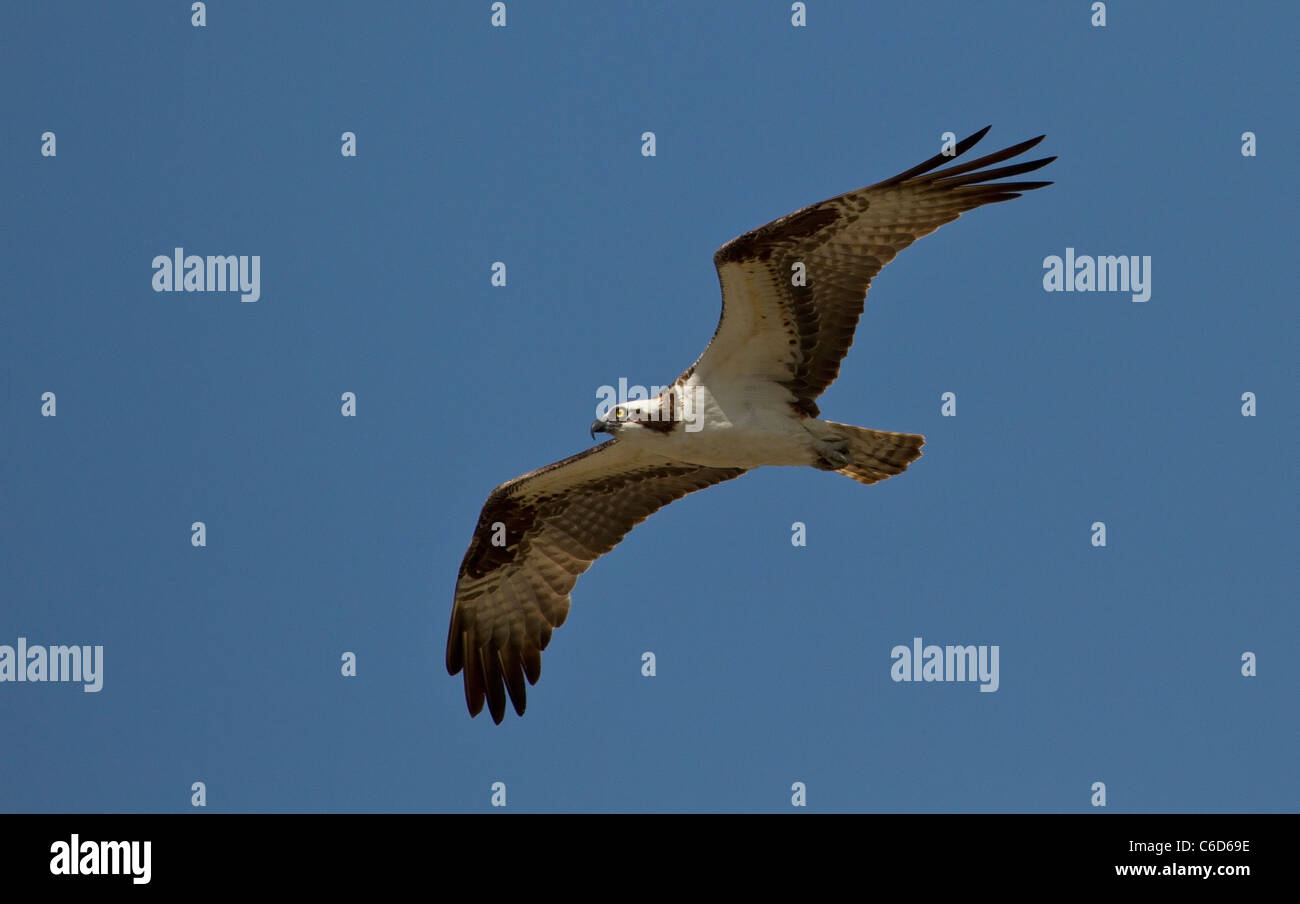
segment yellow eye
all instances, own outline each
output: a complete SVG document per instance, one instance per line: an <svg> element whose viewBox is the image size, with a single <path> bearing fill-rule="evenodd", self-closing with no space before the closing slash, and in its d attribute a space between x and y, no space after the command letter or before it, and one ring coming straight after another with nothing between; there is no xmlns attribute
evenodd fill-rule
<svg viewBox="0 0 1300 904"><path fill-rule="evenodd" d="M622 407L616 407L613 413L616 420L623 421L627 416L627 410Z"/></svg>

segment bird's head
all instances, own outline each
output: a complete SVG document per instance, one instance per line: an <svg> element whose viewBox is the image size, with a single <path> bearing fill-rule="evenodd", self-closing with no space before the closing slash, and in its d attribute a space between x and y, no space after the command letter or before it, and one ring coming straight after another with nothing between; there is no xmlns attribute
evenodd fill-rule
<svg viewBox="0 0 1300 904"><path fill-rule="evenodd" d="M616 438L632 433L640 433L645 430L644 423L655 421L659 410L659 399L630 401L612 406L603 418L598 419L591 424L590 431L591 436L594 440L597 433L606 433Z"/></svg>

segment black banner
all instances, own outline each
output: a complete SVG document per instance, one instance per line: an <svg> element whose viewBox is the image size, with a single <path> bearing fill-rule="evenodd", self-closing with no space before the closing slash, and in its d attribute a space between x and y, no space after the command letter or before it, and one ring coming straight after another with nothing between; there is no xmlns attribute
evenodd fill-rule
<svg viewBox="0 0 1300 904"><path fill-rule="evenodd" d="M703 869L716 877L760 878L766 870L796 875L802 870L851 869L865 887L907 881L973 882L972 888L1056 885L1129 885L1180 892L1194 885L1229 893L1250 883L1287 881L1282 859L1298 824L1292 815L903 815L746 817L594 816L500 815L11 815L0 817L0 862L5 888L74 886L93 893L102 888L180 891L254 888L267 881L332 891L403 879L434 879L444 873L542 882L553 873L576 869L584 882L602 880L609 872L659 882Z"/></svg>

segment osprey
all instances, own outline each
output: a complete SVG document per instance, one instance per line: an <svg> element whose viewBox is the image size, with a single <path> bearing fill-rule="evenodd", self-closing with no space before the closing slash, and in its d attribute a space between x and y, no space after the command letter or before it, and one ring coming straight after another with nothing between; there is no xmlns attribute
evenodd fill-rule
<svg viewBox="0 0 1300 904"><path fill-rule="evenodd" d="M889 179L801 209L729 241L714 254L724 308L713 338L699 359L658 396L615 406L589 429L614 439L500 485L487 498L458 574L445 660L450 675L463 671L466 702L472 717L487 704L494 723L503 721L507 694L519 716L525 712L526 688L540 677L541 653L569 612L571 591L578 577L649 515L681 497L766 465L801 465L836 472L865 485L902 473L921 453L923 436L874 430L820 419L816 399L833 383L852 341L871 279L904 248L967 211L1051 184L1043 181L995 181L1040 169L1055 156L995 167L1039 144L1043 135L970 162L945 167L986 135L988 126L943 153Z"/></svg>

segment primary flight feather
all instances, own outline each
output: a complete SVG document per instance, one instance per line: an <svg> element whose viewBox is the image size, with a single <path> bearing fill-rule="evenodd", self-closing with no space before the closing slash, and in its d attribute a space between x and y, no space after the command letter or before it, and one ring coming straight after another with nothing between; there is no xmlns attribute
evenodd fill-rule
<svg viewBox="0 0 1300 904"><path fill-rule="evenodd" d="M451 676L463 671L466 702L472 717L486 704L495 723L503 721L508 696L519 716L525 712L526 688L540 677L542 651L568 614L571 592L578 577L644 519L671 501L765 465L803 465L837 472L867 485L900 473L922 454L923 436L873 430L820 419L816 400L835 379L852 340L871 280L902 249L967 211L1051 184L1043 181L998 181L1040 169L1055 156L998 166L1039 144L1043 135L969 162L947 166L987 134L987 126L953 148L885 181L801 209L729 241L714 254L724 305L715 335L699 359L658 396L613 407L590 431L611 434L612 440L502 484L487 498L458 574L445 660Z"/></svg>

